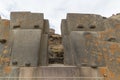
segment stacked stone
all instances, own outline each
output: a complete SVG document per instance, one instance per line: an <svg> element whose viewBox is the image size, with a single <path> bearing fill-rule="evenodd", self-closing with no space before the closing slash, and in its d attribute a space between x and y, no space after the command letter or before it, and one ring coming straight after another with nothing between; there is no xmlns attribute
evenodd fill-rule
<svg viewBox="0 0 120 80"><path fill-rule="evenodd" d="M63 80L61 79L68 80L120 80L120 75L119 77L120 71L120 37L120 23L119 14L113 16L109 18L103 17L99 15L93 14L75 14L71 13L67 15L67 19L63 19L62 22L61 26L62 36L57 34L55 34L55 30L53 29L49 29L49 24L48 20L44 19L44 17L42 13L20 12L12 12L11 15L10 22L9 20L1 19L1 16L0 19L0 80L39 80L37 79L46 80ZM63 66L58 65L52 66L48 66L49 62L50 64L57 63L62 63L65 65ZM63 51L63 47L64 45L64 49Z"/></svg>
<svg viewBox="0 0 120 80"><path fill-rule="evenodd" d="M63 53L64 55L62 43L62 39L61 35L57 34L55 34L55 30L54 29L50 29L49 32L49 49L48 47L49 55L49 63L52 64L58 63L56 64L62 63L63 65L63 58L64 60Z"/></svg>
<svg viewBox="0 0 120 80"><path fill-rule="evenodd" d="M9 38L10 40L9 34L10 36L10 28L9 30L10 26L10 21L5 19L1 19L0 17L0 76L6 76L10 71L10 66L9 68L10 61L10 57L11 59L10 54L10 43L8 42L10 42Z"/></svg>

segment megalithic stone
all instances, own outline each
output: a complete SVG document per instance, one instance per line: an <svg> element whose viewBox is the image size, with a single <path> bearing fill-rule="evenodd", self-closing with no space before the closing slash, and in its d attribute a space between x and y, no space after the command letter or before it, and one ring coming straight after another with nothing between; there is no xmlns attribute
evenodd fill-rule
<svg viewBox="0 0 120 80"><path fill-rule="evenodd" d="M64 64L67 65L74 65L74 63L72 59L73 59L73 54L71 53L71 49L72 49L70 45L70 40L68 34L68 28L65 18L63 21L62 19L61 27L62 25L61 30L62 37L62 41L64 48Z"/></svg>
<svg viewBox="0 0 120 80"><path fill-rule="evenodd" d="M77 14L73 13L68 13L67 16L67 20L66 18L68 29L69 32L74 31L104 31L105 30L104 21L107 20L102 17L102 16L94 14L79 14L75 13Z"/></svg>
<svg viewBox="0 0 120 80"><path fill-rule="evenodd" d="M48 64L48 38L49 34L48 36L49 32L49 22L46 18L46 20L44 20L44 28L42 32L41 41L40 49L40 53L39 57L40 55L39 60L39 65L42 66L47 66Z"/></svg>
<svg viewBox="0 0 120 80"><path fill-rule="evenodd" d="M34 30L30 29L32 30L28 30L22 29L24 30L12 30L14 39L13 39L12 54L12 62L11 64L15 66L15 65L18 66L37 66L38 64L38 58L39 58L38 56L40 52L40 46L41 42L40 44L41 34L41 30L37 29L38 30Z"/></svg>
<svg viewBox="0 0 120 80"><path fill-rule="evenodd" d="M102 47L99 49L101 49L101 53L103 53L106 64L107 69L108 73L108 75L107 75L110 79L111 80L119 80L120 78L119 76L120 72L120 67L119 69L120 63L120 54L119 56L120 50L120 43L115 42L101 41L95 41L99 44L97 45Z"/></svg>
<svg viewBox="0 0 120 80"><path fill-rule="evenodd" d="M61 31L62 37L64 48L64 58L65 56L64 61L64 63L67 65L74 65L73 58L74 54L75 53L71 52L72 48L71 44L70 35L73 31L104 31L106 28L105 24L106 18L103 17L99 15L91 14L81 14L69 13L68 15L67 13L67 18L62 20L61 27ZM75 38L81 37L79 36L73 35L76 37ZM78 44L81 42L77 42ZM78 48L79 50L79 47L75 47ZM82 54L84 54L83 52Z"/></svg>
<svg viewBox="0 0 120 80"><path fill-rule="evenodd" d="M11 17L10 15L11 19L11 23L10 21L11 27L11 29L15 28L28 29L34 29L38 28L39 29L43 29L44 21L44 17L42 13L37 13L23 12L11 12Z"/></svg>
<svg viewBox="0 0 120 80"><path fill-rule="evenodd" d="M39 66L48 65L48 60L47 62L48 55L47 57L48 51L47 53L48 49L47 51L48 41L47 43L48 38L49 24L48 20L44 19L44 17L42 13L38 13L22 12L12 12L11 15L10 28L12 33L11 34L12 36L11 37L12 53L11 51L12 56L11 65L16 66L29 66L27 67L33 66L35 67L41 65ZM44 56L43 60L41 60L41 55L42 57ZM45 38L44 36L45 34Z"/></svg>
<svg viewBox="0 0 120 80"><path fill-rule="evenodd" d="M92 32L86 31L88 32L84 31L73 31L73 33L72 31L70 35L71 47L72 45L71 51L71 55L72 53L74 57L73 60L75 64L75 65L80 66L85 66L94 67L92 68L96 67L105 66L105 62L104 57L102 53L100 53L100 50L98 46L94 45L94 41L96 40L99 35L97 32ZM103 59L99 61L98 58L99 60L99 55L101 55L101 59ZM67 58L66 56L65 58Z"/></svg>

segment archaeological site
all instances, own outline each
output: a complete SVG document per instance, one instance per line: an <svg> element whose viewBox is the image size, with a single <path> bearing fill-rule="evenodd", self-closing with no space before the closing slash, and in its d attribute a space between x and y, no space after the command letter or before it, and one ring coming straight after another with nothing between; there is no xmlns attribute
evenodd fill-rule
<svg viewBox="0 0 120 80"><path fill-rule="evenodd" d="M120 80L120 25L120 14L113 15L110 17L106 17L96 14L88 14L74 13L70 13L66 14L66 19L62 19L61 22L61 27L57 26L61 29L61 34L56 34L54 29L50 28L48 19L44 19L44 14L42 13L20 12L11 12L10 16L10 20L0 18L0 80Z"/></svg>

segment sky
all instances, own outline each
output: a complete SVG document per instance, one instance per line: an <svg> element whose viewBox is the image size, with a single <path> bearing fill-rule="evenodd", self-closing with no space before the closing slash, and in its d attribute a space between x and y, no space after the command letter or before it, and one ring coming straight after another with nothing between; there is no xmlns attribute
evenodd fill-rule
<svg viewBox="0 0 120 80"><path fill-rule="evenodd" d="M29 11L33 12L44 13L44 15L45 19L49 19L50 27L55 29L57 31L55 32L59 34L61 33L60 28L61 23L61 19L65 19L68 12L69 13L85 13L100 14L100 15L108 17L112 15L113 14L120 13L120 0L0 0L0 14L2 18L6 19L10 19L10 12L13 11Z"/></svg>

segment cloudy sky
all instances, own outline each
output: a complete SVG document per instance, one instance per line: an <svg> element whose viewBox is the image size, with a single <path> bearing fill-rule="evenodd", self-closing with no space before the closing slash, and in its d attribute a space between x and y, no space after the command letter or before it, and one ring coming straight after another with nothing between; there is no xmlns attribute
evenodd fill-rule
<svg viewBox="0 0 120 80"><path fill-rule="evenodd" d="M0 0L0 16L1 14L2 18L6 18L8 19L11 17L9 16L11 11L26 11L37 12L44 13L45 18L49 19L50 25L50 27L54 28L55 30L56 28L56 33L60 33L60 27L61 19L62 19L66 18L66 14L69 13L89 13L100 14L100 15L108 17L112 15L113 14L119 13L120 11L120 0Z"/></svg>

